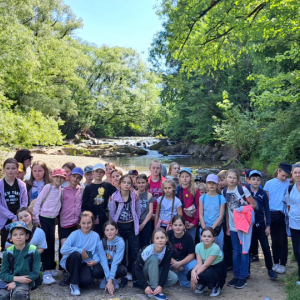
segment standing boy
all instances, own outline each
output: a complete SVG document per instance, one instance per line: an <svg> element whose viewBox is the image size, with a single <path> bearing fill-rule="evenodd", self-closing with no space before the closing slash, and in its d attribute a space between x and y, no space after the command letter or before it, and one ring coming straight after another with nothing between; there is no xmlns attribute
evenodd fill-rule
<svg viewBox="0 0 300 300"><path fill-rule="evenodd" d="M31 239L32 233L22 221L17 221L10 225L9 235L7 240L14 245L7 248L4 253L0 276L1 280L7 284L5 289L0 289L0 300L13 299L29 299L30 289L35 286L35 280L39 277L40 265L41 261L40 258L40 254L36 246L30 245L28 241Z"/></svg>
<svg viewBox="0 0 300 300"><path fill-rule="evenodd" d="M268 241L268 237L270 234L271 217L270 216L269 200L266 192L260 188L262 173L256 170L252 170L249 174L249 189L253 198L255 199L257 206L255 213L255 224L253 227L253 234L259 241L264 254L265 264L268 271L268 274L273 281L278 278L277 274L272 270L273 265L271 253Z"/></svg>
<svg viewBox="0 0 300 300"><path fill-rule="evenodd" d="M89 165L84 168L84 174L85 182L83 184L84 188L85 187L89 185L92 184L93 180L93 166Z"/></svg>

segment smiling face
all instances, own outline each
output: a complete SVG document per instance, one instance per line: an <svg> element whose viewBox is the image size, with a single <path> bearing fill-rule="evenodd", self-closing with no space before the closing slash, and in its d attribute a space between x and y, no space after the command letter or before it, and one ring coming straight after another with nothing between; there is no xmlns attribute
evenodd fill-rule
<svg viewBox="0 0 300 300"><path fill-rule="evenodd" d="M166 244L168 239L167 240L167 236L161 231L159 231L155 233L153 239L154 244L159 248L163 248Z"/></svg>
<svg viewBox="0 0 300 300"><path fill-rule="evenodd" d="M82 177L78 174L71 174L70 179L70 185L74 188L79 184L82 179Z"/></svg>
<svg viewBox="0 0 300 300"><path fill-rule="evenodd" d="M53 184L57 187L61 186L64 182L65 180L65 178L61 176L53 176L52 180Z"/></svg>
<svg viewBox="0 0 300 300"><path fill-rule="evenodd" d="M228 173L228 174L226 178L227 183L229 187L235 187L238 183L238 179L236 174L232 172Z"/></svg>
<svg viewBox="0 0 300 300"><path fill-rule="evenodd" d="M32 173L35 180L38 181L38 182L43 180L44 178L45 172L43 168L39 165L34 165L32 168Z"/></svg>
<svg viewBox="0 0 300 300"><path fill-rule="evenodd" d="M26 230L22 228L16 228L12 230L11 237L10 239L15 246L21 246L25 245L27 239L29 239L29 234L27 234Z"/></svg>
<svg viewBox="0 0 300 300"><path fill-rule="evenodd" d="M137 186L139 193L142 193L146 191L144 190L146 190L148 186L148 182L144 179L140 178L137 181Z"/></svg>
<svg viewBox="0 0 300 300"><path fill-rule="evenodd" d="M92 218L89 216L85 216L83 217L82 217L79 223L80 228L83 233L86 234L87 234L92 230L93 224Z"/></svg>
<svg viewBox="0 0 300 300"><path fill-rule="evenodd" d="M185 229L185 225L183 224L182 220L179 219L175 221L172 225L173 230L175 234L180 235L183 233Z"/></svg>
<svg viewBox="0 0 300 300"><path fill-rule="evenodd" d="M219 179L219 188L220 190L224 189L227 185L226 177L222 177L220 178Z"/></svg>
<svg viewBox="0 0 300 300"><path fill-rule="evenodd" d="M104 233L108 240L110 241L114 240L118 233L118 231L115 226L111 225L107 225L105 228Z"/></svg>
<svg viewBox="0 0 300 300"><path fill-rule="evenodd" d="M115 168L112 168L108 163L105 167L105 174L107 178L109 178L111 173L114 169Z"/></svg>
<svg viewBox="0 0 300 300"><path fill-rule="evenodd" d="M294 180L296 183L300 183L300 167L295 167L292 172L292 176Z"/></svg>
<svg viewBox="0 0 300 300"><path fill-rule="evenodd" d="M32 224L32 218L31 214L27 211L23 211L19 213L18 212L17 218L18 216L18 220L24 222L27 226Z"/></svg>
<svg viewBox="0 0 300 300"><path fill-rule="evenodd" d="M210 231L208 230L204 231L202 231L201 238L202 242L203 240L204 245L209 246L213 243L215 238L214 237Z"/></svg>

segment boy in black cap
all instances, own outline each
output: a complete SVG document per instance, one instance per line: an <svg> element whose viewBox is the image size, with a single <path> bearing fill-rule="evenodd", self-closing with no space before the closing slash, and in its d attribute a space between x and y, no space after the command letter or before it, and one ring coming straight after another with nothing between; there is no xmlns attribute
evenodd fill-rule
<svg viewBox="0 0 300 300"><path fill-rule="evenodd" d="M30 289L35 286L35 280L39 277L40 267L40 254L36 246L30 245L28 241L32 238L32 232L28 230L26 224L21 221L18 221L10 224L9 236L7 240L14 245L7 248L5 252L4 252L0 276L1 279L0 300L13 299L29 299Z"/></svg>
<svg viewBox="0 0 300 300"><path fill-rule="evenodd" d="M273 266L273 270L277 273L282 274L286 272L286 267L288 252L288 246L286 229L284 209L284 205L283 201L285 197L285 194L290 184L289 177L291 173L292 167L291 165L285 162L281 162L275 174L275 178L272 179L266 182L264 189L267 193L269 197L269 203L271 215L271 230L272 248L274 265Z"/></svg>

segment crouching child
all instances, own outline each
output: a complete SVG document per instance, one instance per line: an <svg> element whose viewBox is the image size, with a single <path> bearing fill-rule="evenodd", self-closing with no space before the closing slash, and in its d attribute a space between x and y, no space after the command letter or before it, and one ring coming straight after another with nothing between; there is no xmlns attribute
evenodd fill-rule
<svg viewBox="0 0 300 300"><path fill-rule="evenodd" d="M0 275L0 300L13 299L30 299L30 291L35 285L35 281L39 278L40 266L40 254L36 246L29 244L29 240L31 239L32 233L22 221L18 221L10 224L8 239L8 241L14 245L9 247L4 251Z"/></svg>

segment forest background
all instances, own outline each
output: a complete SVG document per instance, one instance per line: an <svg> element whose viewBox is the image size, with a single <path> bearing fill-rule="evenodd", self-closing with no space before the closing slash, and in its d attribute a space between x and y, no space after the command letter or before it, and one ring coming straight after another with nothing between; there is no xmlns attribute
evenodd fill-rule
<svg viewBox="0 0 300 300"><path fill-rule="evenodd" d="M35 145L60 145L64 138L71 138L86 125L99 137L107 137L127 135L161 135L202 144L214 143L217 139L234 148L240 161L258 168L270 163L274 164L282 160L297 161L300 153L299 99L300 95L300 14L300 2L295 0L260 1L256 0L163 0L157 2L156 10L162 21L162 30L155 36L150 51L150 69L142 60L139 54L131 48L96 46L76 37L76 30L84 24L62 0L0 0L0 145L7 148L28 147Z"/></svg>

